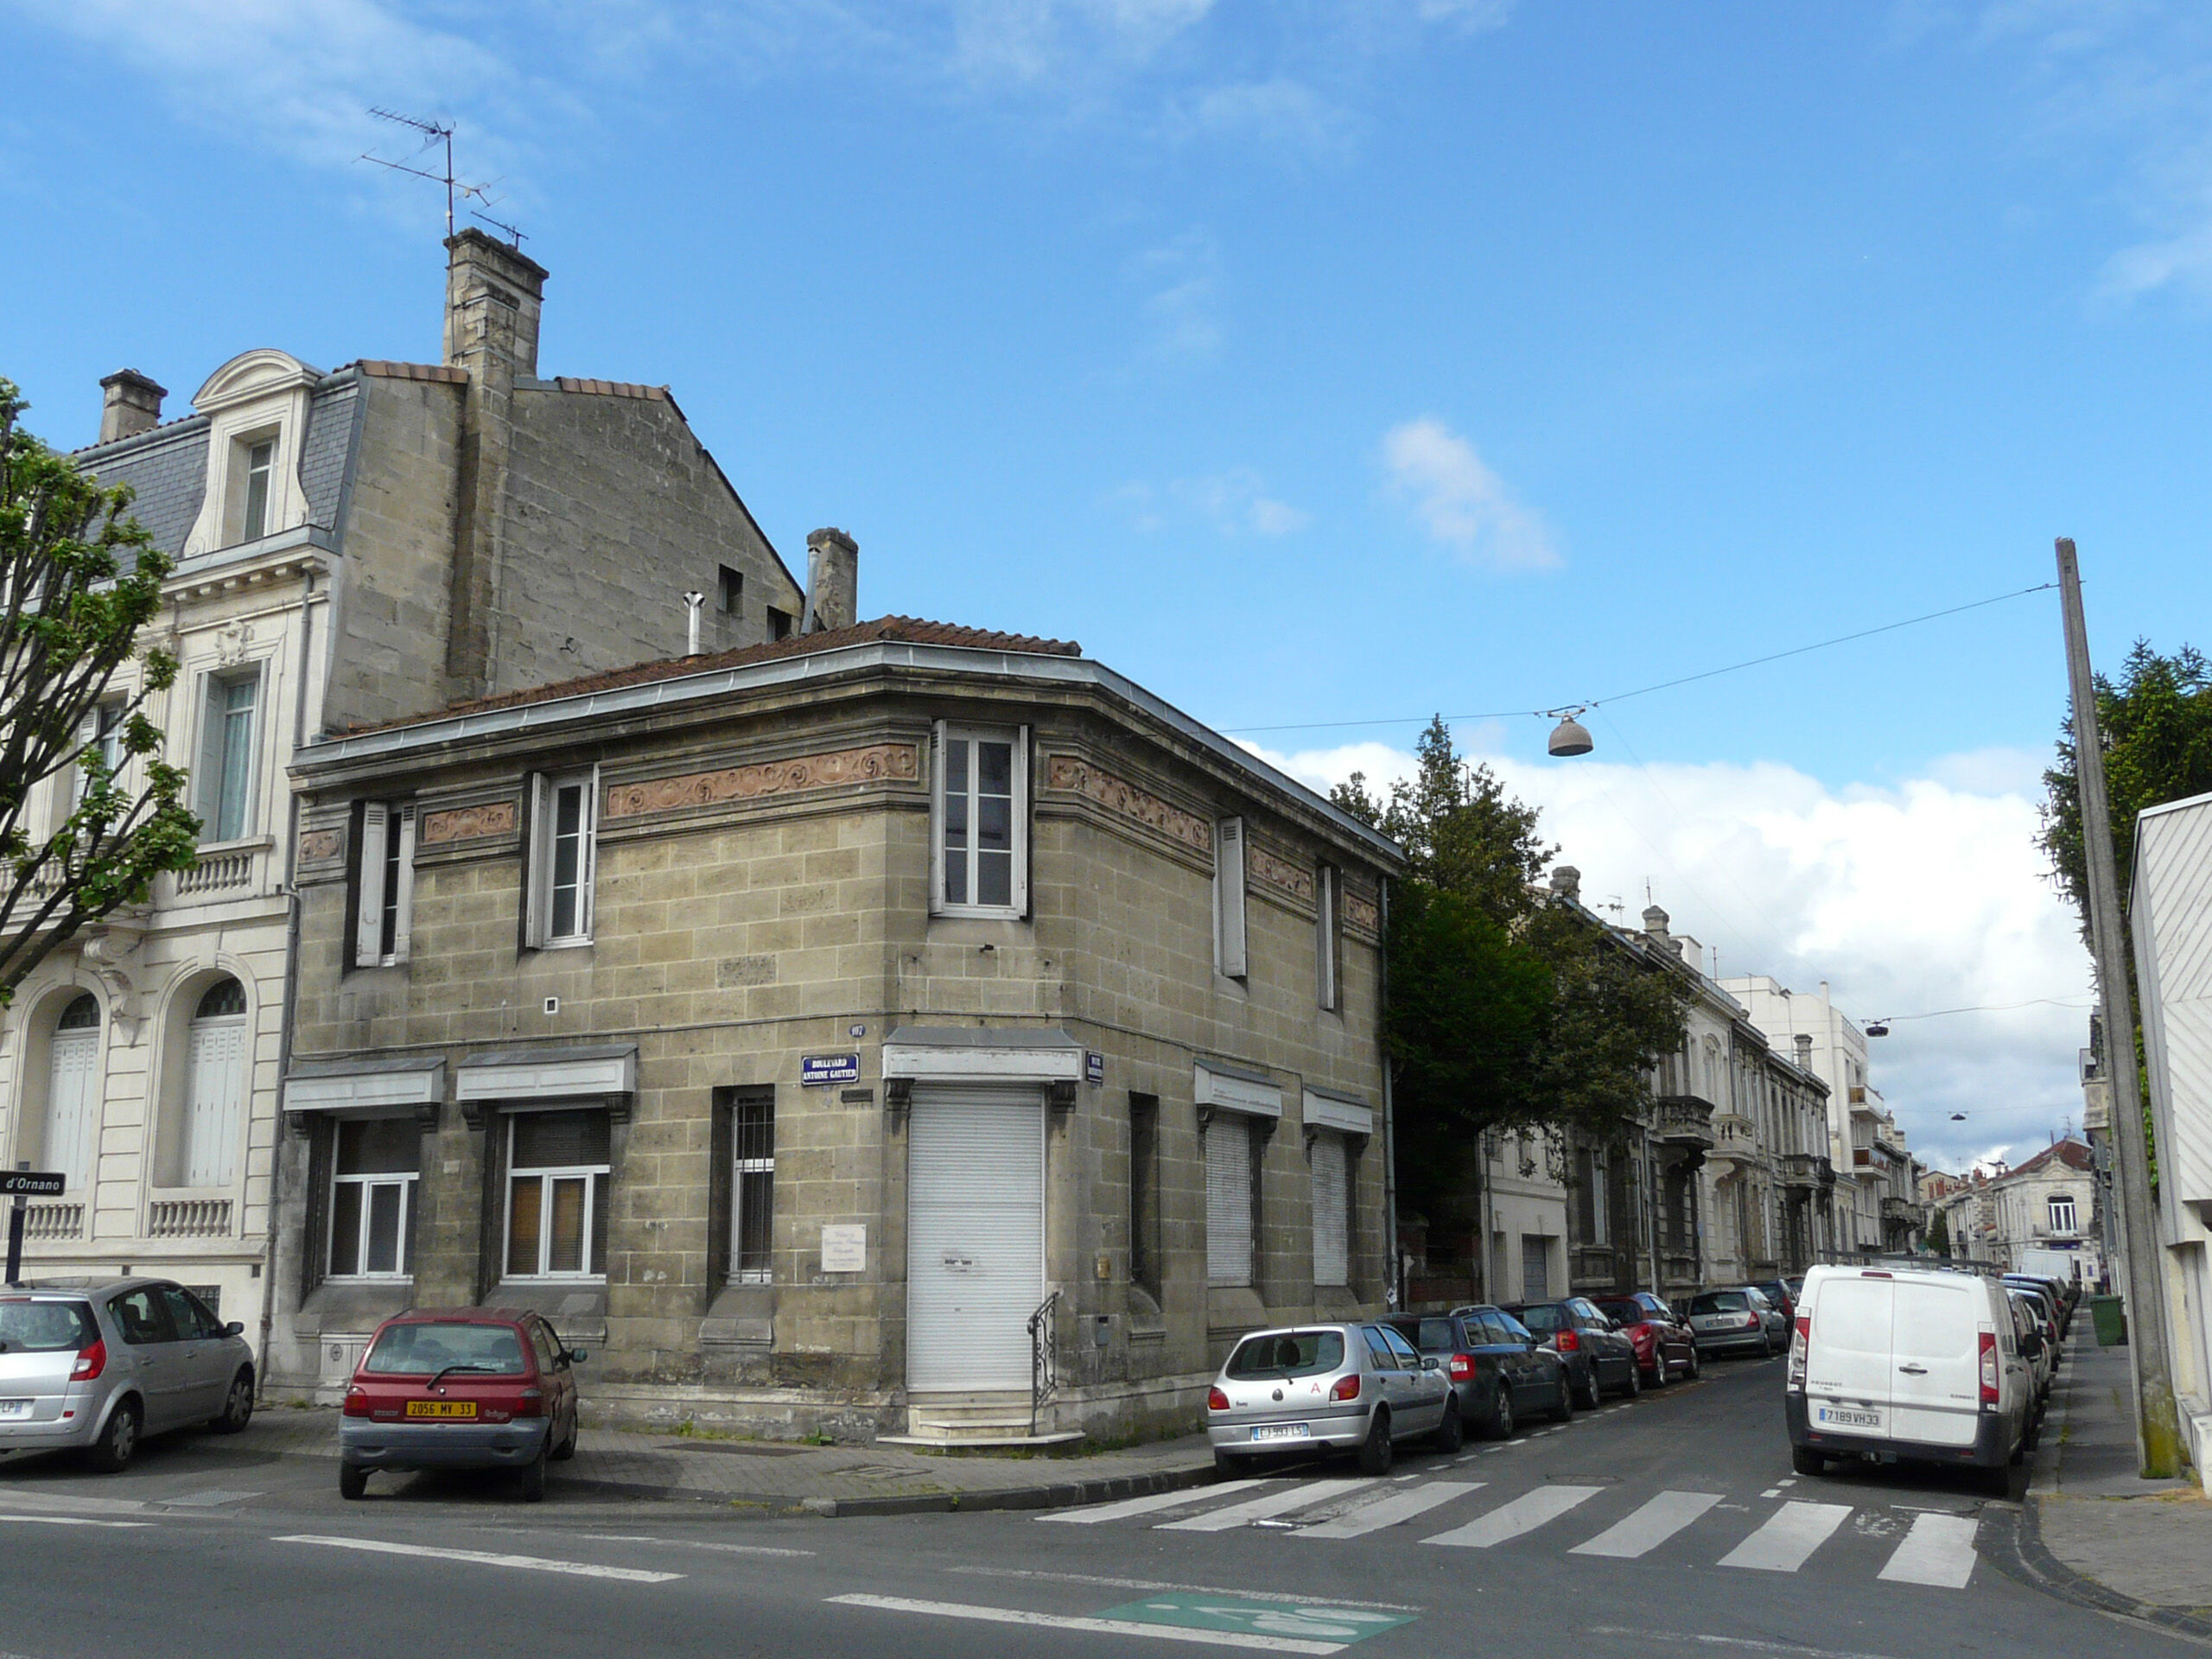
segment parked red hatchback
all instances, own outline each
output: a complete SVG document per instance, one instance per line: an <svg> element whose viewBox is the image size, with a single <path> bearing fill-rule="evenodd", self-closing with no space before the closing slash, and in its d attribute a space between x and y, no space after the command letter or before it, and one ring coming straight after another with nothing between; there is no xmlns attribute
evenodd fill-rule
<svg viewBox="0 0 2212 1659"><path fill-rule="evenodd" d="M467 1307L410 1310L385 1321L373 1335L347 1389L340 1426L340 1493L347 1500L363 1497L372 1471L505 1467L519 1471L525 1500L543 1500L547 1463L573 1457L579 1431L573 1369L586 1355L567 1348L541 1316L524 1309Z"/></svg>

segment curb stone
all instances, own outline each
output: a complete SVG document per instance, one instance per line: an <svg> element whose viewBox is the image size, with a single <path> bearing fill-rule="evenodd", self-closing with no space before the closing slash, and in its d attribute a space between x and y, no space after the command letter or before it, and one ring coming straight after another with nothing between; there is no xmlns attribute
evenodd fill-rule
<svg viewBox="0 0 2212 1659"><path fill-rule="evenodd" d="M2079 1573L2057 1559L2041 1541L2039 1517L2040 1497L2031 1492L2016 1511L2011 1527L1999 1527L1991 1559L2008 1576L2029 1587L2095 1611L2143 1623L2202 1640L2212 1641L2212 1620L2176 1610L2140 1602Z"/></svg>
<svg viewBox="0 0 2212 1659"><path fill-rule="evenodd" d="M1192 1470L1160 1471L1145 1475L1110 1477L991 1491L873 1497L806 1498L799 1507L809 1515L835 1517L908 1515L922 1513L1044 1510L1080 1506L1112 1500L1168 1493L1211 1484L1216 1478L1211 1466Z"/></svg>

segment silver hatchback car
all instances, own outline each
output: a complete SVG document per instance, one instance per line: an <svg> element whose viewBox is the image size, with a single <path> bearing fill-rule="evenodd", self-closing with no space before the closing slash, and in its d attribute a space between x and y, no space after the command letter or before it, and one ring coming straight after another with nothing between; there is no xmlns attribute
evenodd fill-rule
<svg viewBox="0 0 2212 1659"><path fill-rule="evenodd" d="M1427 1436L1442 1450L1458 1451L1465 1433L1449 1381L1437 1357L1422 1357L1399 1332L1381 1323L1301 1325L1253 1333L1237 1343L1208 1393L1208 1431L1217 1471L1228 1477L1245 1473L1259 1456L1275 1452L1328 1449L1357 1450L1362 1471L1375 1476L1389 1471L1396 1442Z"/></svg>
<svg viewBox="0 0 2212 1659"><path fill-rule="evenodd" d="M222 1324L194 1293L165 1280L133 1279L54 1281L0 1288L0 1454L80 1449L94 1468L112 1472L126 1466L144 1435L200 1423L228 1433L243 1430L251 1420L256 1395L252 1356L238 1323Z"/></svg>

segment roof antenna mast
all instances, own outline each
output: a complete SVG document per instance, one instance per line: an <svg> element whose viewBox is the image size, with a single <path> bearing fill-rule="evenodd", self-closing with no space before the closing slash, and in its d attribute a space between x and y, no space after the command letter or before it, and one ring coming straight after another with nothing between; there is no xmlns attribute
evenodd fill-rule
<svg viewBox="0 0 2212 1659"><path fill-rule="evenodd" d="M460 181L454 175L453 153L454 124L423 119L381 107L372 107L368 112L376 118L412 129L425 137L418 155L442 145L444 161L443 172L435 173L365 152L358 158L444 186L447 196L446 223L448 238L453 236L457 199L472 199L487 207L493 204L485 187Z"/></svg>

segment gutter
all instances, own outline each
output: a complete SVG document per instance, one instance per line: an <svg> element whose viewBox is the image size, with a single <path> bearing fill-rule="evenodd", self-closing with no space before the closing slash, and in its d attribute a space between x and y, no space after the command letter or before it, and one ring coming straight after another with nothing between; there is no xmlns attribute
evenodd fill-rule
<svg viewBox="0 0 2212 1659"><path fill-rule="evenodd" d="M1402 1312L1405 1305L1397 1240L1395 1144L1395 1109L1392 1084L1392 1065L1387 1040L1389 1000L1388 946L1390 882L1387 876L1377 884L1382 938L1378 945L1378 1042L1382 1073L1380 1096L1383 1122L1384 1226L1387 1255L1386 1306Z"/></svg>

